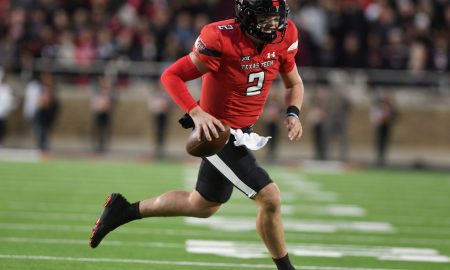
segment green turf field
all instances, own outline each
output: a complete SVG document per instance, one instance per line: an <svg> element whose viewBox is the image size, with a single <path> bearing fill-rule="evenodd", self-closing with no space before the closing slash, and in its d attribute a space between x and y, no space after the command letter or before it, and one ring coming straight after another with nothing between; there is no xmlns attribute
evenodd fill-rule
<svg viewBox="0 0 450 270"><path fill-rule="evenodd" d="M195 182L197 165L170 163L114 163L95 161L50 161L42 163L0 163L0 269L40 269L45 270L60 269L150 269L155 270L216 269L275 269L254 228L255 209L252 202L235 189L232 200L210 219L176 218L156 218L137 221L120 228L107 237L95 251L87 246L91 229L102 209L104 200L109 193L119 191L132 201L155 195L170 189L190 190ZM412 269L417 270L450 269L450 174L427 172L380 171L327 172L322 174L278 167L268 167L269 172L279 185L283 194L283 215L290 254L298 269L325 270L337 270Z"/></svg>

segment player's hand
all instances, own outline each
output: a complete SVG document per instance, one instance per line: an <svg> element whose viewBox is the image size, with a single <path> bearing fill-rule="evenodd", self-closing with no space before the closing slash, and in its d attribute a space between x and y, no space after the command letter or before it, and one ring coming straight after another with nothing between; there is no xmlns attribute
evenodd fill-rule
<svg viewBox="0 0 450 270"><path fill-rule="evenodd" d="M206 112L199 106L197 106L188 113L192 118L195 124L195 129L197 133L197 139L200 141L203 133L208 141L212 140L213 135L215 139L219 137L217 127L222 131L226 130L221 122L213 116Z"/></svg>
<svg viewBox="0 0 450 270"><path fill-rule="evenodd" d="M284 123L288 131L288 136L291 141L295 140L299 140L301 138L303 131L301 123L299 119L295 117L291 116L289 116L285 118Z"/></svg>

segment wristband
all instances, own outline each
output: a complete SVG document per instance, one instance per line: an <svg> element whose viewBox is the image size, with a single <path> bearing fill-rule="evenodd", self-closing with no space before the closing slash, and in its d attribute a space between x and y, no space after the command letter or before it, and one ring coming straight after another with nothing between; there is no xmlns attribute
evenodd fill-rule
<svg viewBox="0 0 450 270"><path fill-rule="evenodd" d="M289 106L286 111L286 117L291 116L296 118L299 119L300 113L300 111L298 107L294 106Z"/></svg>

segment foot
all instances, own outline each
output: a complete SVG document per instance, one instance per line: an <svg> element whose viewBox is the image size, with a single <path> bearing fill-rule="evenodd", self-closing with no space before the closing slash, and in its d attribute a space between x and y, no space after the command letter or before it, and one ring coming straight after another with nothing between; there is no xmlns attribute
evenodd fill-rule
<svg viewBox="0 0 450 270"><path fill-rule="evenodd" d="M105 204L105 208L101 216L97 221L94 226L92 230L92 234L89 243L92 248L96 248L100 243L103 238L109 233L121 225L127 223L124 217L125 210L131 205L122 195L117 193L113 193L107 197Z"/></svg>

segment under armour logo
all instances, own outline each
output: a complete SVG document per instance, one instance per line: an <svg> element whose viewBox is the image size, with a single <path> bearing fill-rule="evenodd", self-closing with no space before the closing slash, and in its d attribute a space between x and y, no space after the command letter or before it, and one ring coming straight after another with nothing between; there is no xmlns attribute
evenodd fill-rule
<svg viewBox="0 0 450 270"><path fill-rule="evenodd" d="M267 57L268 59L273 58L275 58L276 54L275 56L275 52L269 52L268 54L267 52Z"/></svg>

